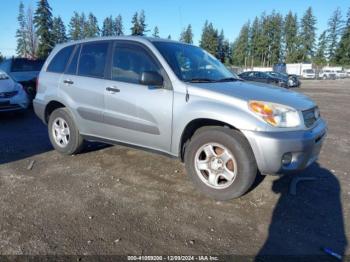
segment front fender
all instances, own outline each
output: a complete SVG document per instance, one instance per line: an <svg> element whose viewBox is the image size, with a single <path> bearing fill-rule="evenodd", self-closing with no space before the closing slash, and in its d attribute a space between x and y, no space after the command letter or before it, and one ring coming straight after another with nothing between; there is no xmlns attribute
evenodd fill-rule
<svg viewBox="0 0 350 262"><path fill-rule="evenodd" d="M173 129L172 144L171 150L173 154L178 154L182 135L188 124L197 119L208 119L222 122L234 127L239 130L264 131L266 130L266 124L253 115L249 110L247 106L247 102L242 100L230 99L227 101L221 101L193 96L192 95L187 103L180 94L175 94L174 99Z"/></svg>

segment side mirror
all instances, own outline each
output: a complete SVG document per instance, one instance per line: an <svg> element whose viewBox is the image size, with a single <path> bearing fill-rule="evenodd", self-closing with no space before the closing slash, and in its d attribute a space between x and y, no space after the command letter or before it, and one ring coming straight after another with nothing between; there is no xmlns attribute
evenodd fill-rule
<svg viewBox="0 0 350 262"><path fill-rule="evenodd" d="M142 72L140 82L143 85L151 86L162 87L164 82L163 78L158 72L150 71L144 71L146 72Z"/></svg>

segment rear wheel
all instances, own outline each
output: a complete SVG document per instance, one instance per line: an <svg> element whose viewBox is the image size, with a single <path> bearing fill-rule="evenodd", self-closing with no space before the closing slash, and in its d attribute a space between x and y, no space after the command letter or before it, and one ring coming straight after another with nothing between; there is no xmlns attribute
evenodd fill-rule
<svg viewBox="0 0 350 262"><path fill-rule="evenodd" d="M192 138L185 151L185 162L188 175L198 189L207 195L217 200L227 200L239 197L246 193L253 183L257 173L257 168L254 156L249 144L245 137L238 131L222 127L208 127L199 130Z"/></svg>
<svg viewBox="0 0 350 262"><path fill-rule="evenodd" d="M56 150L63 154L70 155L75 154L80 152L83 146L84 141L69 112L66 108L60 108L53 111L49 118L48 128L49 132L49 137L52 144L55 149Z"/></svg>

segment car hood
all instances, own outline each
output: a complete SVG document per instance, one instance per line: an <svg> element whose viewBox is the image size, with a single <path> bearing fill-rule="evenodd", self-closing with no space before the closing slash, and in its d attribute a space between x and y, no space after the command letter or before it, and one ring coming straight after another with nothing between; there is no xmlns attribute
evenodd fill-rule
<svg viewBox="0 0 350 262"><path fill-rule="evenodd" d="M308 97L300 93L276 86L259 83L254 83L242 81L238 81L234 82L212 83L191 83L189 87L191 96L191 89L197 95L215 99L220 100L223 94L225 97L229 96L236 99L245 100L243 101L256 100L277 103L289 106L294 108L298 110L304 110L309 109L315 106L315 103Z"/></svg>
<svg viewBox="0 0 350 262"><path fill-rule="evenodd" d="M0 80L0 93L6 92L10 92L18 90L17 89L17 87L14 81L10 79L6 79L4 80Z"/></svg>

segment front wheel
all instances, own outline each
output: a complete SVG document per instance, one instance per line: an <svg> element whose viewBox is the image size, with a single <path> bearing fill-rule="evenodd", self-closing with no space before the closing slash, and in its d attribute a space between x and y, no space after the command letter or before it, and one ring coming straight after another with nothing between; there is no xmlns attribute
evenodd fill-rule
<svg viewBox="0 0 350 262"><path fill-rule="evenodd" d="M61 153L66 155L70 155L79 153L82 149L84 140L80 134L78 129L75 124L74 121L69 112L66 108L59 108L54 110L50 116L48 126L49 136L51 143L56 150Z"/></svg>
<svg viewBox="0 0 350 262"><path fill-rule="evenodd" d="M248 142L244 136L238 131L222 127L206 127L197 131L186 148L185 155L185 163L188 176L199 190L209 196L217 200L227 200L240 197L249 190L255 179L257 172L257 167L254 155Z"/></svg>

